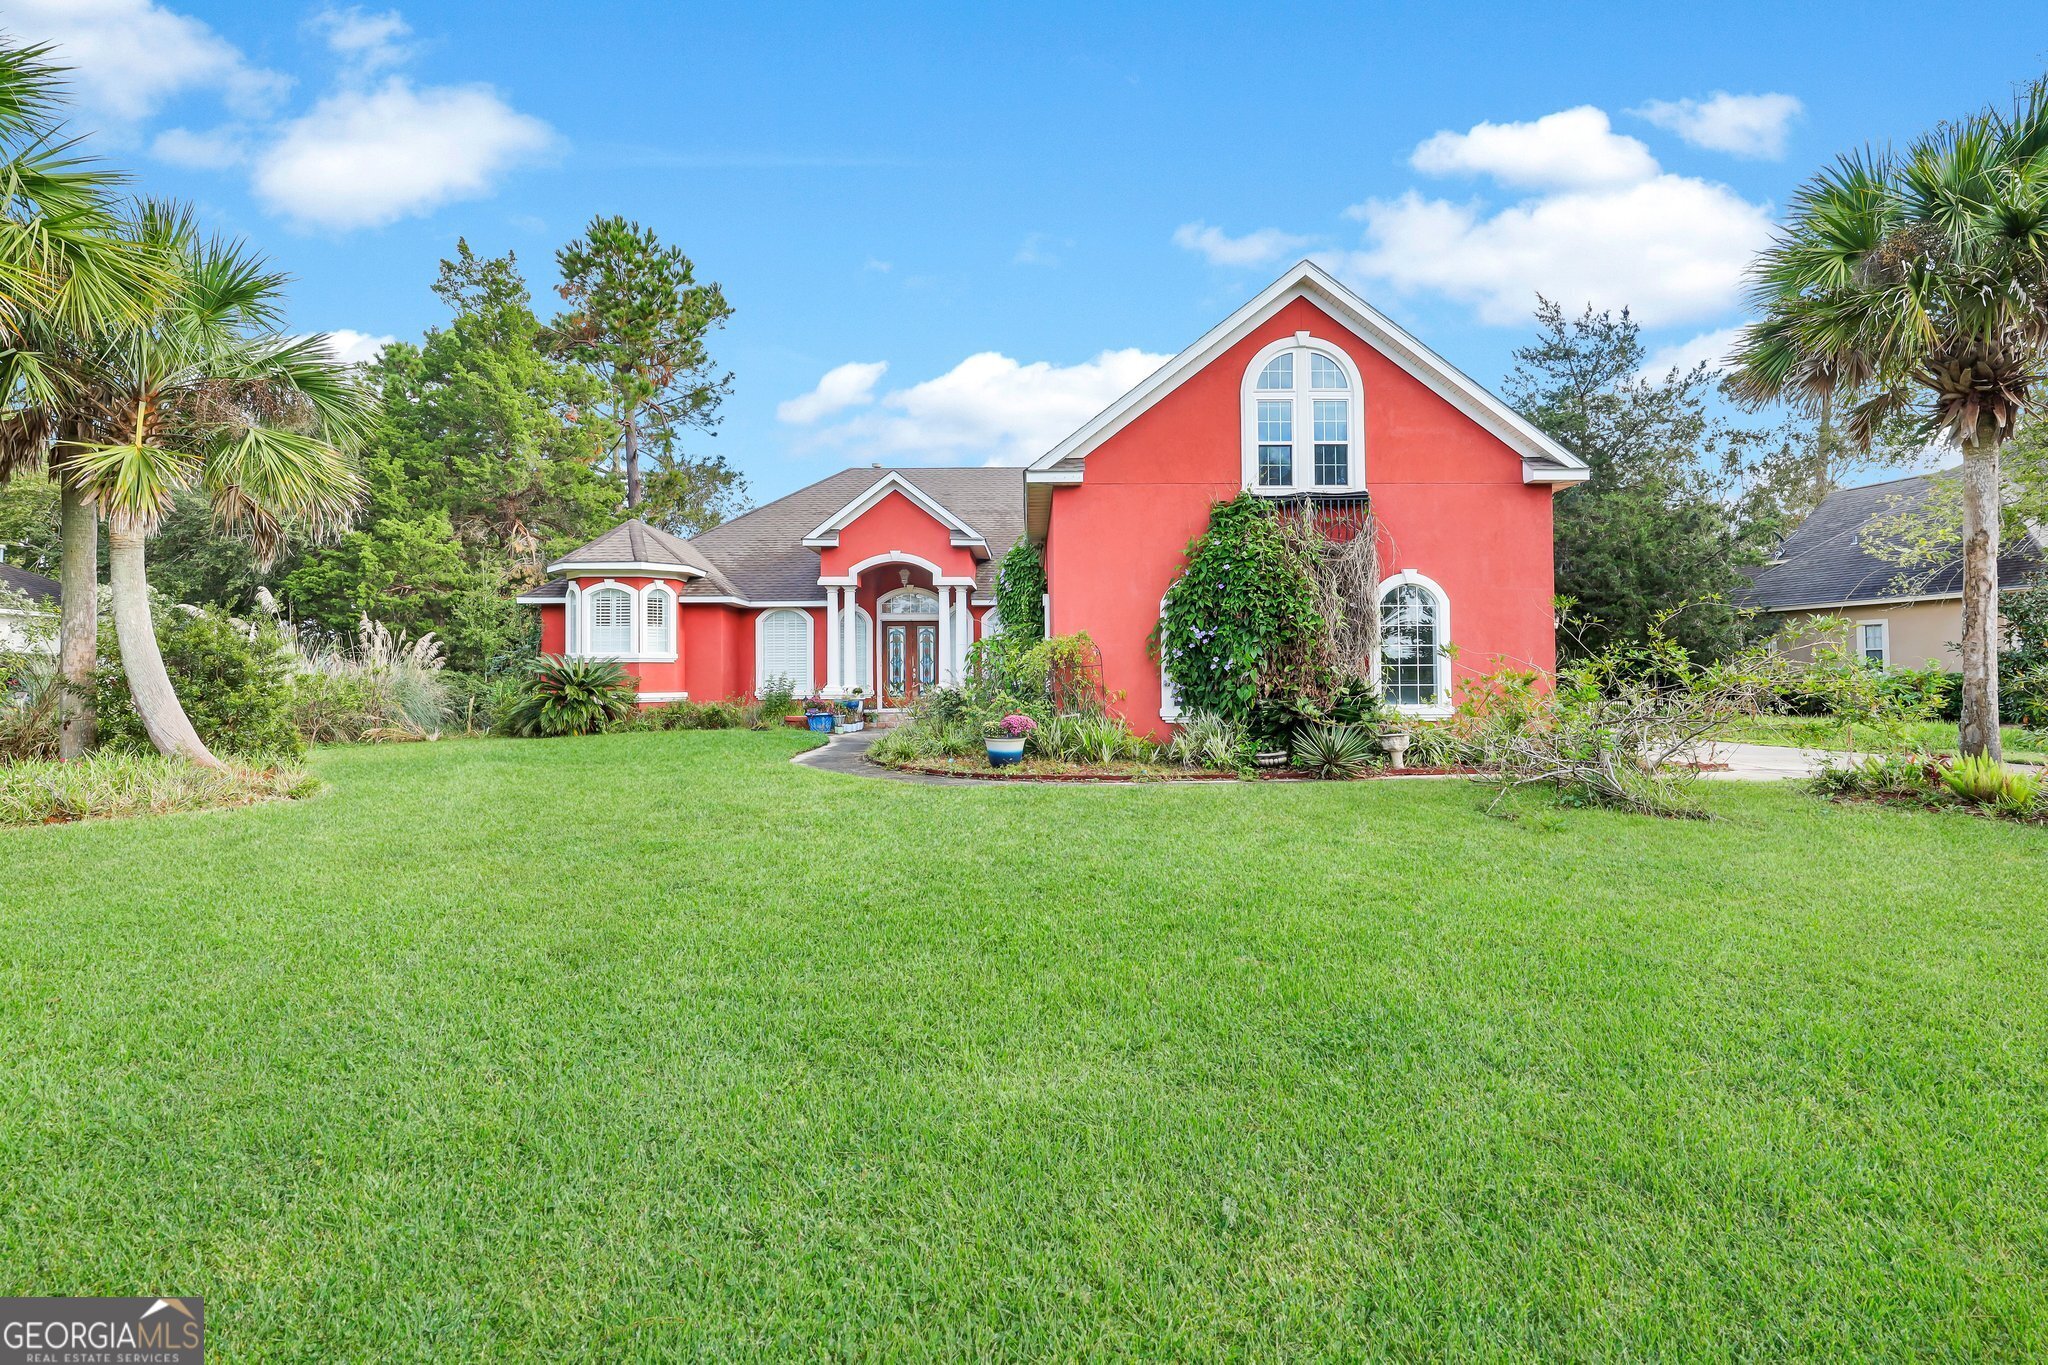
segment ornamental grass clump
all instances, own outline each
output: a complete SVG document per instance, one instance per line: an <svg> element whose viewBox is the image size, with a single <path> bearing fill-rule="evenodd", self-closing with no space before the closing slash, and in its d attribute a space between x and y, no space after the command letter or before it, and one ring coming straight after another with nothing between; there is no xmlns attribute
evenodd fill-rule
<svg viewBox="0 0 2048 1365"><path fill-rule="evenodd" d="M1373 733L1359 726L1340 723L1318 723L1303 727L1293 745L1292 758L1293 765L1321 778L1335 780L1353 779L1362 776L1375 766L1378 745Z"/></svg>
<svg viewBox="0 0 2048 1365"><path fill-rule="evenodd" d="M558 737L596 733L634 713L637 687L616 661L543 656L532 665L526 692L513 704L502 723L507 733L519 737Z"/></svg>
<svg viewBox="0 0 2048 1365"><path fill-rule="evenodd" d="M0 827L40 825L90 819L127 817L240 806L266 801L303 798L319 788L316 780L292 768L203 767L184 758L138 753L103 752L70 761L33 761L0 766Z"/></svg>

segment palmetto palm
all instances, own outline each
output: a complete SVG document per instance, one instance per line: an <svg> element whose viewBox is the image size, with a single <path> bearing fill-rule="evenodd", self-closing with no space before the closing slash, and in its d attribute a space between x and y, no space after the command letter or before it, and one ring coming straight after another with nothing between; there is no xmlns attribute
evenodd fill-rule
<svg viewBox="0 0 2048 1365"><path fill-rule="evenodd" d="M123 235L109 196L121 178L80 157L77 141L60 139L55 121L62 73L44 60L48 48L0 45L0 481L48 463L62 490L63 582L60 670L65 682L61 752L73 757L91 745L90 679L96 655L97 522L73 480L66 479L53 442L72 392L61 351L66 338L91 335L109 322L138 320L164 286L163 268L144 244Z"/></svg>
<svg viewBox="0 0 2048 1365"><path fill-rule="evenodd" d="M164 303L138 325L108 327L77 346L76 364L82 431L65 445L67 465L108 523L115 622L131 696L152 742L163 752L218 763L193 730L169 682L156 646L145 572L145 542L181 488L203 489L224 529L247 536L266 559L279 548L288 521L316 536L344 527L363 489L351 455L370 418L370 404L352 369L335 359L324 336L291 338L278 331L282 278L237 244L201 237L185 211L146 204L139 212L135 236L172 263L173 283Z"/></svg>
<svg viewBox="0 0 2048 1365"><path fill-rule="evenodd" d="M1754 406L1782 398L1812 410L1840 412L1847 436L1866 447L1882 426L1903 416L1917 418L1925 436L1953 440L1964 453L1964 684L1960 743L1964 752L1999 754L1997 675L1999 452L2022 413L2037 401L2048 351L2048 80L2026 89L2010 111L1989 111L1928 133L1902 154L1872 152L1845 157L1799 190L1778 239L1755 266L1753 300L1761 316L1738 345L1730 386Z"/></svg>

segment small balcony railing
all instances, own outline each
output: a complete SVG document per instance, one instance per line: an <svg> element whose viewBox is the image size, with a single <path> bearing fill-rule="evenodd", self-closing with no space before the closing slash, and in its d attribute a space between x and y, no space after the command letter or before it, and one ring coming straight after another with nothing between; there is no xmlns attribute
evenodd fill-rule
<svg viewBox="0 0 2048 1365"><path fill-rule="evenodd" d="M1281 517L1311 517L1325 536L1334 541L1348 541L1367 529L1372 521L1370 496L1363 492L1319 492L1310 491L1272 497Z"/></svg>

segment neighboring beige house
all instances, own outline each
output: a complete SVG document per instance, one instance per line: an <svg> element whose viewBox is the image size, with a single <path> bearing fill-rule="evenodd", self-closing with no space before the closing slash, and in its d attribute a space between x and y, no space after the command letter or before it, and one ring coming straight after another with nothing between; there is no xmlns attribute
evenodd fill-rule
<svg viewBox="0 0 2048 1365"><path fill-rule="evenodd" d="M1929 572L1925 567L1907 570L1870 552L1864 534L1871 523L1925 503L1941 481L1955 476L1952 469L1835 491L1783 542L1770 562L1754 571L1746 604L1789 622L1826 616L1850 621L1850 647L1884 666L1919 667L1932 660L1950 671L1960 669L1961 601L1961 558ZM2002 590L2029 586L2048 562L2039 533L2001 547L2000 580Z"/></svg>
<svg viewBox="0 0 2048 1365"><path fill-rule="evenodd" d="M33 636L48 632L30 632L23 609L24 598L29 610L48 612L56 608L61 597L60 586L56 580L0 562L0 650L22 649Z"/></svg>

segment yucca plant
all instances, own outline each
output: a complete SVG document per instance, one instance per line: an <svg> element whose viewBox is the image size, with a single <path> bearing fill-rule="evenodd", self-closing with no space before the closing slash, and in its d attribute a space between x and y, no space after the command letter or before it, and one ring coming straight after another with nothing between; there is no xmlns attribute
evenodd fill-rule
<svg viewBox="0 0 2048 1365"><path fill-rule="evenodd" d="M615 661L544 656L533 664L527 690L511 707L502 722L508 733L520 737L552 737L593 734L633 712L636 695L635 684Z"/></svg>
<svg viewBox="0 0 2048 1365"><path fill-rule="evenodd" d="M1373 768L1376 742L1371 732L1356 726L1339 724L1312 724L1302 727L1295 740L1292 757L1294 765L1325 779L1349 779L1358 777Z"/></svg>

